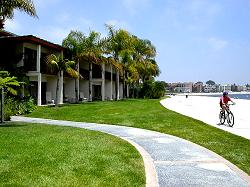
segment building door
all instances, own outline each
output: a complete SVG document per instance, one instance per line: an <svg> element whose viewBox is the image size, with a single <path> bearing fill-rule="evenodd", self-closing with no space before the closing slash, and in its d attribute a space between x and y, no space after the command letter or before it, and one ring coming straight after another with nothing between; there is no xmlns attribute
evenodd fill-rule
<svg viewBox="0 0 250 187"><path fill-rule="evenodd" d="M102 98L101 89L101 85L93 85L93 91L92 89L93 93L93 100L101 100Z"/></svg>
<svg viewBox="0 0 250 187"><path fill-rule="evenodd" d="M47 86L46 82L42 82L41 87L41 100L42 104L46 104L46 94Z"/></svg>

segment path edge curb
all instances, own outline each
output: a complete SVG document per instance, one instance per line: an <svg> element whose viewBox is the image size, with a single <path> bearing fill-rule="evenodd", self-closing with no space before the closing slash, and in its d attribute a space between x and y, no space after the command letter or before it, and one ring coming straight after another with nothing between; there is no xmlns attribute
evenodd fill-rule
<svg viewBox="0 0 250 187"><path fill-rule="evenodd" d="M96 130L94 129L90 129L87 127L76 127L77 128L81 128L87 130L96 131L114 136L115 136L129 143L134 147L135 147L142 157L144 165L144 167L146 178L146 187L157 187L159 186L157 174L155 167L154 162L152 158L148 152L142 147L140 145L129 139L121 136L118 136L114 134ZM56 125L58 124L54 124L46 123L46 121L42 122L41 121L37 122L35 121L41 119L48 120L50 120L56 122L65 121L63 120L57 120L41 118L33 118L21 116L11 116L11 121L16 122L36 123L43 124L52 125ZM26 121L21 119L33 119L34 121ZM66 125L62 125L62 126L71 127L75 127L75 126ZM99 125L95 123L89 123L87 124L97 125ZM83 122L77 122L80 123L85 123ZM70 122L72 121L67 121Z"/></svg>

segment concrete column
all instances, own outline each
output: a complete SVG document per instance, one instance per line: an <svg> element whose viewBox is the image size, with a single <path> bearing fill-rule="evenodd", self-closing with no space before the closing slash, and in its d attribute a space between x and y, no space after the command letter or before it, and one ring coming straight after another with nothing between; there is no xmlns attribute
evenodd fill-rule
<svg viewBox="0 0 250 187"><path fill-rule="evenodd" d="M105 65L103 62L102 67L102 101L106 100L105 99Z"/></svg>
<svg viewBox="0 0 250 187"><path fill-rule="evenodd" d="M37 57L36 64L37 68L36 69L38 73L38 79L37 77L38 83L37 98L37 105L40 106L41 106L41 89L42 91L41 86L42 86L41 81L40 65L41 53L41 45L37 45Z"/></svg>
<svg viewBox="0 0 250 187"><path fill-rule="evenodd" d="M80 85L79 81L80 83L79 79L76 79L76 86L75 84L76 88L75 87L76 91L76 100L79 101L80 93L80 87L79 83ZM78 60L77 66L77 70L78 74L80 74L79 69L79 62Z"/></svg>
<svg viewBox="0 0 250 187"><path fill-rule="evenodd" d="M37 100L37 105L40 106L41 106L42 102L41 104L41 88L42 84L40 83L42 83L41 78L41 73L38 73L38 80L37 78L38 82L38 87Z"/></svg>
<svg viewBox="0 0 250 187"><path fill-rule="evenodd" d="M58 73L60 74L59 78L59 88L58 93L59 91L58 96L58 104L63 104L63 90L64 76L64 72L62 71ZM63 59L63 51L61 51L61 55Z"/></svg>
<svg viewBox="0 0 250 187"><path fill-rule="evenodd" d="M40 66L41 52L41 45L37 45L37 72L41 73L40 72Z"/></svg>
<svg viewBox="0 0 250 187"><path fill-rule="evenodd" d="M119 71L118 69L116 73L117 87L117 100L121 99L120 98L120 89L119 84L120 86L119 79Z"/></svg>
<svg viewBox="0 0 250 187"><path fill-rule="evenodd" d="M110 100L113 100L113 70L112 65L110 65L111 67L111 89L110 96Z"/></svg>

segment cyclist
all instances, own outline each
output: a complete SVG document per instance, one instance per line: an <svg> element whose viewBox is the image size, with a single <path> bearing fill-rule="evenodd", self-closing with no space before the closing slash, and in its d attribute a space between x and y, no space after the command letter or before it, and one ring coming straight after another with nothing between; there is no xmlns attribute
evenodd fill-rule
<svg viewBox="0 0 250 187"><path fill-rule="evenodd" d="M230 101L234 104L236 103L234 102L233 102L231 98L228 96L228 92L223 92L223 96L220 98L220 107L221 107L223 112L227 109L228 105L229 100Z"/></svg>

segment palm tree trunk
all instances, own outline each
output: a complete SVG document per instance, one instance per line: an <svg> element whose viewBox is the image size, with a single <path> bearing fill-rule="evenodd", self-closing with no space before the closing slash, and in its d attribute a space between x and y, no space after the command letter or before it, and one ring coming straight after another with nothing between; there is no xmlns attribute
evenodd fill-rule
<svg viewBox="0 0 250 187"><path fill-rule="evenodd" d="M126 91L125 78L125 72L124 70L123 77L123 99L126 98Z"/></svg>
<svg viewBox="0 0 250 187"><path fill-rule="evenodd" d="M119 78L120 80L119 75L119 70L117 70L116 75L116 100L119 100L120 95L119 92L119 84L120 86Z"/></svg>
<svg viewBox="0 0 250 187"><path fill-rule="evenodd" d="M63 71L60 71L60 75L59 86L59 96L58 94L59 98L59 104L63 104Z"/></svg>
<svg viewBox="0 0 250 187"><path fill-rule="evenodd" d="M127 97L128 98L130 98L129 89L130 91L130 84L128 82L126 85L127 93L126 91ZM128 80L128 72L126 72L126 80Z"/></svg>
<svg viewBox="0 0 250 187"><path fill-rule="evenodd" d="M79 102L79 95L80 91L79 93L80 88L79 81L80 83L79 79L75 79L75 92L76 102ZM79 60L78 58L77 65L77 71L79 74Z"/></svg>
<svg viewBox="0 0 250 187"><path fill-rule="evenodd" d="M136 98L139 98L139 79L136 84Z"/></svg>
<svg viewBox="0 0 250 187"><path fill-rule="evenodd" d="M119 70L116 70L116 74L115 85L115 92L116 96L115 100L119 100L119 84L118 86L119 80ZM117 54L115 54L114 58L116 62L119 62L119 59Z"/></svg>
<svg viewBox="0 0 250 187"><path fill-rule="evenodd" d="M60 73L58 73L57 78L56 92L56 100L55 104L58 105L59 101L58 97L59 87L59 81L60 77L59 79Z"/></svg>
<svg viewBox="0 0 250 187"><path fill-rule="evenodd" d="M93 63L89 62L89 101L92 101L92 64Z"/></svg>

